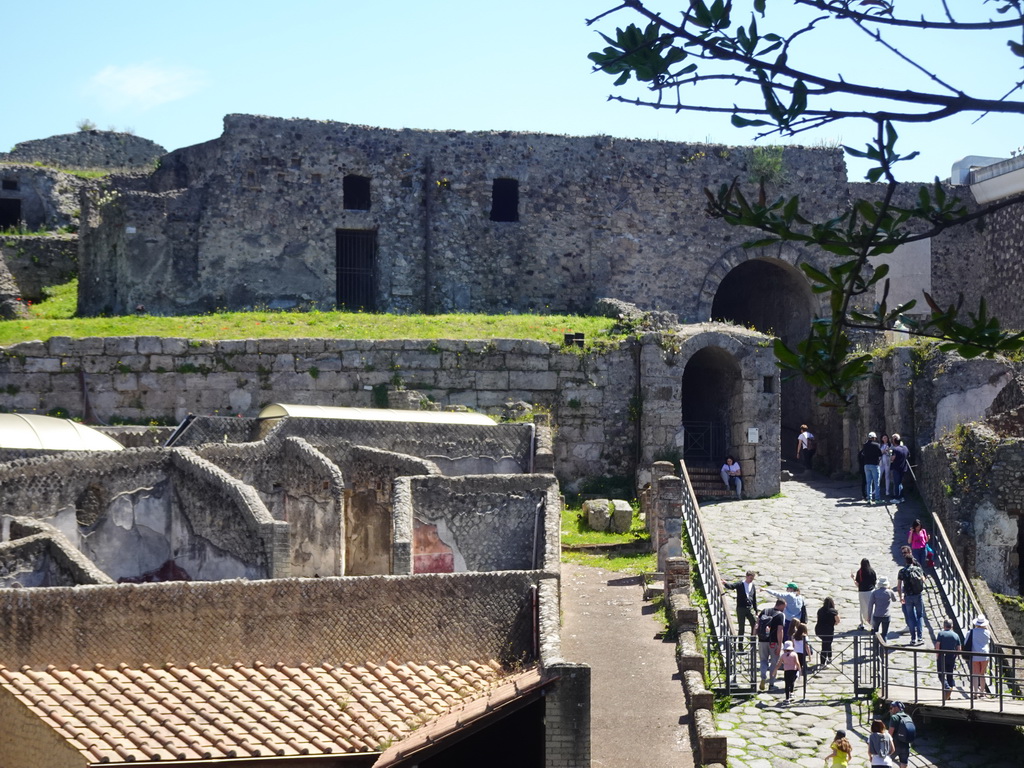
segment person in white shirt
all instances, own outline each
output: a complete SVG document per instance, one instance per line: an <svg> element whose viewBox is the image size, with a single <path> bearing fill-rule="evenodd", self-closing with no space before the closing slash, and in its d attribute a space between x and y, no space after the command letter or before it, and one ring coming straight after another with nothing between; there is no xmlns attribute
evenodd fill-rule
<svg viewBox="0 0 1024 768"><path fill-rule="evenodd" d="M722 480L727 489L735 487L737 500L742 498L742 481L740 464L731 456L727 456L720 472Z"/></svg>
<svg viewBox="0 0 1024 768"><path fill-rule="evenodd" d="M797 459L801 461L807 469L811 469L814 455L816 451L816 438L805 423L800 426L801 431L798 436L797 453Z"/></svg>

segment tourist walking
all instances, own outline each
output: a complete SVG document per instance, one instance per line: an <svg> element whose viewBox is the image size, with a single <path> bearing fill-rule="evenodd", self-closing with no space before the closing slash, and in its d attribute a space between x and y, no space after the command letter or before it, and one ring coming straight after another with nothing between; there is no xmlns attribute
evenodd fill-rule
<svg viewBox="0 0 1024 768"><path fill-rule="evenodd" d="M859 570L850 574L857 586L859 599L860 615L860 623L858 629L862 631L872 625L871 602L871 595L876 586L876 575L870 564L869 560L865 558L861 562Z"/></svg>
<svg viewBox="0 0 1024 768"><path fill-rule="evenodd" d="M736 611L738 627L738 633L740 637L739 650L743 651L743 639L746 625L749 624L752 638L755 634L757 621L756 617L757 611L757 591L754 581L756 575L753 570L747 570L744 579L733 582L726 582L723 578L722 583L725 588L736 591Z"/></svg>
<svg viewBox="0 0 1024 768"><path fill-rule="evenodd" d="M876 432L869 432L867 440L862 447L859 453L859 458L863 469L864 479L864 496L868 505L872 505L880 501L879 488L879 463L881 459L882 452L877 440Z"/></svg>
<svg viewBox="0 0 1024 768"><path fill-rule="evenodd" d="M793 582L789 582L785 593L775 591L767 587L763 587L763 591L785 601L785 636L789 638L791 624L795 620L806 622L806 606L804 598L799 593L799 588L797 584Z"/></svg>
<svg viewBox="0 0 1024 768"><path fill-rule="evenodd" d="M797 620L792 623L791 639L800 662L800 669L804 675L807 671L808 658L812 652L808 638L808 628L806 624Z"/></svg>
<svg viewBox="0 0 1024 768"><path fill-rule="evenodd" d="M904 496L903 479L905 474L909 469L909 450L906 446L902 444L902 439L898 433L894 433L891 438L892 444L891 468L893 477L892 480L895 497L893 500L897 503L902 503L905 501Z"/></svg>
<svg viewBox="0 0 1024 768"><path fill-rule="evenodd" d="M891 607L893 603L898 601L898 596L890 588L889 581L885 576L877 579L877 587L872 593L871 602L872 630L875 634L881 632L883 641L887 639L891 618Z"/></svg>
<svg viewBox="0 0 1024 768"><path fill-rule="evenodd" d="M819 638L821 643L819 659L821 665L827 665L832 659L832 647L836 626L841 620L832 597L826 597L821 608L818 609L814 631L815 635Z"/></svg>
<svg viewBox="0 0 1024 768"><path fill-rule="evenodd" d="M970 652L971 668L971 696L980 698L986 695L986 678L989 659L990 646L992 638L987 619L983 616L977 616L964 642L964 650Z"/></svg>
<svg viewBox="0 0 1024 768"><path fill-rule="evenodd" d="M923 602L924 578L923 570L911 555L905 555L905 566L899 570L897 581L897 591L911 638L910 645L923 645L924 606Z"/></svg>
<svg viewBox="0 0 1024 768"><path fill-rule="evenodd" d="M743 485L741 473L741 465L731 456L727 456L724 463L721 468L720 475L727 490L735 489L737 499L742 499L742 489Z"/></svg>
<svg viewBox="0 0 1024 768"><path fill-rule="evenodd" d="M805 423L800 426L801 431L797 439L797 457L807 469L812 469L813 460L816 450L816 438Z"/></svg>
<svg viewBox="0 0 1024 768"><path fill-rule="evenodd" d="M845 730L837 730L831 748L831 753L825 757L825 765L828 766L831 760L831 768L846 768L852 756L852 746L847 738L847 734Z"/></svg>
<svg viewBox="0 0 1024 768"><path fill-rule="evenodd" d="M894 766L891 757L895 754L894 742L891 736L886 730L882 720L874 720L871 725L871 733L868 740L868 751L871 766Z"/></svg>
<svg viewBox="0 0 1024 768"><path fill-rule="evenodd" d="M783 647L783 651L776 665L776 670L782 668L784 672L784 681L785 701L788 702L791 700L795 685L800 669L800 660L795 650L793 641L786 641Z"/></svg>
<svg viewBox="0 0 1024 768"><path fill-rule="evenodd" d="M907 542L910 547L917 562L922 565L926 564L927 560L927 550L930 537L927 531L922 525L920 519L915 519L911 527L908 531Z"/></svg>
<svg viewBox="0 0 1024 768"><path fill-rule="evenodd" d="M899 701L893 701L890 705L890 720L889 733L893 741L896 759L900 768L908 768L910 746L916 736L916 727L910 715L906 712L903 703Z"/></svg>
<svg viewBox="0 0 1024 768"><path fill-rule="evenodd" d="M936 651L941 651L937 657L937 663L938 675L943 688L943 699L948 701L955 686L954 675L957 657L962 645L961 637L953 629L953 622L947 618L943 623L943 628L936 636L934 646Z"/></svg>
<svg viewBox="0 0 1024 768"><path fill-rule="evenodd" d="M766 607L759 615L757 628L760 668L760 690L765 691L768 685L770 672L770 685L774 687L776 676L776 669L784 640L784 615L785 601L779 598L773 607Z"/></svg>
<svg viewBox="0 0 1024 768"><path fill-rule="evenodd" d="M880 486L880 492L885 499L892 498L892 476L891 469L892 447L888 435L883 434L880 439L880 447L882 454L879 464Z"/></svg>

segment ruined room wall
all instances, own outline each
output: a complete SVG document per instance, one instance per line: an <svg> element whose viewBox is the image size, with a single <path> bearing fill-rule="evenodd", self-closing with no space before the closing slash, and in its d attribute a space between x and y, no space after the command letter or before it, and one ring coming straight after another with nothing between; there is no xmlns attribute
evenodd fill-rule
<svg viewBox="0 0 1024 768"><path fill-rule="evenodd" d="M157 313L201 312L216 308L333 306L336 300L336 232L340 229L377 231L377 308L392 311L585 311L599 296L612 296L679 313L685 320L697 320L698 292L722 253L748 236L706 215L704 188L752 180L751 149L713 145L501 132L391 130L320 121L227 115L221 138L169 154L151 180L154 193L189 183L189 192L166 198L166 217L153 217L150 201L127 195L105 206L95 222L108 248L147 261L153 271L171 271L169 227L182 218L195 222L186 247L196 259L196 279L164 293L165 280L125 273L125 290L101 283L95 287L104 295L82 307L87 313L109 304L117 314L134 311L128 296ZM772 195L800 194L807 213L830 219L847 203L846 172L840 149L784 148L788 181L770 190ZM490 221L493 180L514 178L519 184L519 221ZM370 178L371 202L369 210L344 209L343 178L351 174ZM84 276L98 263L91 257L81 262Z"/></svg>
<svg viewBox="0 0 1024 768"><path fill-rule="evenodd" d="M396 485L407 487L409 509L399 508L397 514L412 514L412 566L414 572L449 572L535 569L550 565L549 550L557 547L557 538L551 541L550 530L559 525L561 504L549 494L557 482L549 476L427 477L400 478ZM396 521L396 531L408 530L408 520L402 525Z"/></svg>
<svg viewBox="0 0 1024 768"><path fill-rule="evenodd" d="M36 163L66 168L129 168L152 169L160 156L166 154L166 150L155 142L129 133L99 130L87 130L17 143L10 153L0 153L0 163Z"/></svg>
<svg viewBox="0 0 1024 768"><path fill-rule="evenodd" d="M139 449L115 453L65 453L45 458L22 460L0 465L0 514L32 517L49 523L112 578L138 577L172 559L194 579L216 579L232 577L266 578L287 564L287 551L281 553L281 541L287 546L287 524L276 525L257 497L217 468L186 450L158 451Z"/></svg>
<svg viewBox="0 0 1024 768"><path fill-rule="evenodd" d="M77 275L78 241L75 235L16 236L12 235L0 236L0 260L4 260L17 285L23 300L37 302L43 298L43 288L66 283Z"/></svg>
<svg viewBox="0 0 1024 768"><path fill-rule="evenodd" d="M211 443L196 449L197 453L255 490L275 520L287 522L289 531L289 576L335 576L344 574L343 550L342 501L344 481L340 469L323 454L301 438L290 437L255 443L227 444Z"/></svg>
<svg viewBox="0 0 1024 768"><path fill-rule="evenodd" d="M551 410L555 430L555 473L564 478L631 474L635 459L637 431L629 407L636 385L636 364L629 340L600 352L575 353L557 345L528 340L452 341L253 340L212 342L140 337L68 339L56 336L45 342L27 342L0 349L0 408L29 413L64 408L73 416L85 415L79 372L84 371L91 409L106 422L113 416L141 422L156 418L180 421L189 413L254 417L266 403L277 402L366 407L374 406L374 387L383 392L394 385L421 391L444 405L462 405L485 412L498 413L507 401L523 400ZM503 442L492 447L479 439L467 444L465 431L448 438L456 455L512 456L526 472L531 426L505 427L517 435L509 447ZM216 442L251 439L249 419L223 418L203 433ZM423 439L412 432L407 443L394 443L402 434L388 435L389 444L367 444L426 457ZM450 453L446 445L436 454Z"/></svg>
<svg viewBox="0 0 1024 768"><path fill-rule="evenodd" d="M345 477L344 529L345 575L372 575L393 573L393 500L395 479L400 476L441 474L438 468L433 462L406 455L360 446L323 444L321 449L341 467Z"/></svg>
<svg viewBox="0 0 1024 768"><path fill-rule="evenodd" d="M25 664L41 669L49 664L64 665L195 663L201 666L235 663L331 664L448 659L456 661L489 658L510 662L532 658L531 587L536 583L536 573L393 576L258 581L192 582L36 590L0 589L0 663L13 668Z"/></svg>

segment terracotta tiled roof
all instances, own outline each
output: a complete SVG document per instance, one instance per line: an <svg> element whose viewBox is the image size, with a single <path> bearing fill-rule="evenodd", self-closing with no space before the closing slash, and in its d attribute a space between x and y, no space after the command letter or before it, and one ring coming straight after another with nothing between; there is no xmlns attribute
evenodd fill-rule
<svg viewBox="0 0 1024 768"><path fill-rule="evenodd" d="M20 700L92 762L205 759L379 752L406 738L425 725L497 690L499 699L507 697L507 682L512 679L494 660L483 663L447 663L323 666L246 665L220 666L104 667L33 670L27 667L16 671L0 666L0 685Z"/></svg>

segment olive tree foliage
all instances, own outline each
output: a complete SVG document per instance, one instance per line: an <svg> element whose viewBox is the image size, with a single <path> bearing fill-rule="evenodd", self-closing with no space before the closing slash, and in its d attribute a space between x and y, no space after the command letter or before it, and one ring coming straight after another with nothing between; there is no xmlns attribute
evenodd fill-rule
<svg viewBox="0 0 1024 768"><path fill-rule="evenodd" d="M645 96L609 96L613 100L661 110L727 113L735 127L755 130L756 138L793 135L841 122L864 126L864 148L844 146L846 154L869 161L868 181L880 182L878 197L855 200L837 217L817 222L802 213L800 196L767 201L763 182L754 193L744 193L737 181L706 191L709 214L731 224L754 228L762 234L745 245L755 247L785 241L823 249L845 259L826 272L801 264L815 292L828 295L829 317L815 317L807 339L791 348L776 340L775 350L781 368L803 375L822 398L841 404L848 402L853 384L867 374L870 357L851 343L851 329L884 330L899 323L913 334L940 340L941 346L969 357L1010 352L1024 347L1024 333L1009 333L988 313L983 299L976 309L965 309L963 296L949 308L940 306L925 292L926 311L907 316L917 301L890 306L887 265L870 266L869 258L891 253L900 245L932 237L1024 199L1015 196L971 212L938 181L918 188L913 205L897 205L895 166L919 154L899 152L897 126L909 123L930 123L961 114L1023 113L1024 0L902 0L682 0L663 12L642 0L628 0L587 22L603 26L626 16L627 24L601 34L608 46L589 55L596 70L615 76L615 86L626 86L634 78ZM939 74L951 51L930 42L937 34L984 35L1006 51L1007 66L984 83L954 84ZM876 67L869 82L856 76L856 62L842 57L844 42L859 34L889 60L906 67L902 74L887 65ZM857 309L857 296L874 296L881 289L882 298L870 313ZM825 64L820 52L825 41L835 53Z"/></svg>

